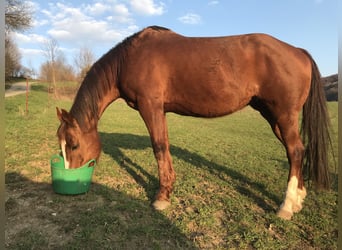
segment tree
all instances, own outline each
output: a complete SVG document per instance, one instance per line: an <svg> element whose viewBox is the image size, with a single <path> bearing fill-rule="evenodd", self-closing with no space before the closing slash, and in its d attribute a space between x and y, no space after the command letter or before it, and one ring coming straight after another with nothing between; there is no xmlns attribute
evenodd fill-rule
<svg viewBox="0 0 342 250"><path fill-rule="evenodd" d="M52 82L54 96L56 97L56 59L60 51L58 43L56 39L51 38L46 40L45 39L43 50L44 56L46 57L47 61L48 71L50 75L51 73L51 81L48 82ZM51 89L51 86L48 88Z"/></svg>
<svg viewBox="0 0 342 250"><path fill-rule="evenodd" d="M55 58L53 64L53 69L51 66L51 61L48 60L40 66L40 78L45 81L49 82L53 82L54 79L57 86L57 82L62 81L74 81L75 79L75 75L74 70L66 61L64 54L59 50L56 53ZM54 88L56 87L54 84Z"/></svg>
<svg viewBox="0 0 342 250"><path fill-rule="evenodd" d="M32 26L33 18L32 20L33 13L32 8L26 2L19 0L6 0L5 13L5 72L5 76L6 80L14 76L21 70L21 66L20 62L21 56L19 50L14 42L11 38L11 33L15 31L23 31L28 29Z"/></svg>
<svg viewBox="0 0 342 250"><path fill-rule="evenodd" d="M74 60L78 73L78 77L80 82L83 80L86 74L94 62L95 61L95 57L93 53L89 48L85 47L81 47L78 54L75 55Z"/></svg>
<svg viewBox="0 0 342 250"><path fill-rule="evenodd" d="M10 36L5 36L5 76L6 80L8 80L12 77L17 76L17 75L21 68L21 66L20 62L21 56L18 49L16 45L12 40Z"/></svg>
<svg viewBox="0 0 342 250"><path fill-rule="evenodd" d="M32 19L33 13L33 11L31 7L27 2L20 0L6 0L5 15L5 29L7 34L11 31L24 31L28 29L32 26L33 18Z"/></svg>
<svg viewBox="0 0 342 250"><path fill-rule="evenodd" d="M45 49L44 54L48 60L40 66L40 79L46 81L50 83L54 82L53 87L49 86L49 93L52 89L56 99L62 93L59 91L65 91L65 87L61 88L61 87L57 89L57 82L64 81L75 81L75 76L74 72L73 67L66 63L66 59L64 55L56 45L56 41L51 43L50 39L48 45ZM46 49L49 48L49 50Z"/></svg>
<svg viewBox="0 0 342 250"><path fill-rule="evenodd" d="M60 52L58 56L55 64L56 72L56 80L59 81L74 81L75 79L75 75L73 67L67 63L67 61L64 55L64 53Z"/></svg>
<svg viewBox="0 0 342 250"><path fill-rule="evenodd" d="M68 64L65 61L64 56L59 56L61 57L58 57L55 63L55 78L56 82L63 81L73 81L75 80L75 76L73 68ZM49 62L46 62L40 65L40 79L47 82L52 82L52 73L51 68Z"/></svg>

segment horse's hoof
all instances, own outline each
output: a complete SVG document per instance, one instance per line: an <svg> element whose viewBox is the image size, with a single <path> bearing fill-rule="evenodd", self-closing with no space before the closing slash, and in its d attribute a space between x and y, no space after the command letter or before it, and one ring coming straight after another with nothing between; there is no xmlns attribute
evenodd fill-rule
<svg viewBox="0 0 342 250"><path fill-rule="evenodd" d="M293 207L293 212L296 213L300 212L302 209L302 205L300 204L295 204Z"/></svg>
<svg viewBox="0 0 342 250"><path fill-rule="evenodd" d="M163 210L167 208L171 203L169 201L163 200L157 200L153 203L153 207L157 210Z"/></svg>
<svg viewBox="0 0 342 250"><path fill-rule="evenodd" d="M291 220L293 213L289 211L282 209L280 209L277 214L277 216L285 220Z"/></svg>

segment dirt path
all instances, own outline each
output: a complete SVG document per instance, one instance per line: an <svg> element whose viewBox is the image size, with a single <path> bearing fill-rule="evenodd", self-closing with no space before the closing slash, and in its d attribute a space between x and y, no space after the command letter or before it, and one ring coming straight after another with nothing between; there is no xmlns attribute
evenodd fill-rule
<svg viewBox="0 0 342 250"><path fill-rule="evenodd" d="M20 82L16 83L13 83L10 89L5 90L5 97L16 96L14 95L22 94L26 93L26 82ZM30 86L32 83L33 82L29 82L29 89L30 91Z"/></svg>

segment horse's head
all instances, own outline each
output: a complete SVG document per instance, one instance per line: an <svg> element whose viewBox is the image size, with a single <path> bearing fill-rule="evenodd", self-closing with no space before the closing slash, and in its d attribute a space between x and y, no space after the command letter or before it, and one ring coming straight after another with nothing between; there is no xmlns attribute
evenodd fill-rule
<svg viewBox="0 0 342 250"><path fill-rule="evenodd" d="M83 165L87 162L92 159L98 160L101 151L101 147L98 133L96 128L91 129L88 131L83 131L80 127L76 119L69 113L63 109L60 111L57 107L57 115L61 123L57 131L57 134L64 159L65 163L65 168L77 168Z"/></svg>

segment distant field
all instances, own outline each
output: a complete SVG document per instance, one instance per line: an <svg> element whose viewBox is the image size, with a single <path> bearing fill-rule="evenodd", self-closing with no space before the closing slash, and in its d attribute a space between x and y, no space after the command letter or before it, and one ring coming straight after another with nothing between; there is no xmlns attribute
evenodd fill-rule
<svg viewBox="0 0 342 250"><path fill-rule="evenodd" d="M5 151L6 197L6 248L11 249L337 249L337 183L333 182L332 191L317 192L310 188L302 211L294 216L292 221L282 221L275 214L282 201L287 183L288 167L285 150L274 136L268 125L257 112L248 108L227 117L215 119L201 119L168 114L169 134L174 165L177 176L171 207L163 212L154 211L150 206L158 187L158 174L147 131L137 112L131 109L122 101L115 102L106 111L99 124L99 129L103 151L95 172L90 192L84 195L66 196L54 194L52 190L49 163L50 156L58 152L56 130L59 124L55 110L56 106L69 109L72 103L68 100L57 101L47 98L46 85L33 85L29 98L29 114L25 116L25 95L5 99L6 120ZM334 151L337 156L337 103L329 103ZM331 158L331 174L337 178L337 168Z"/></svg>

